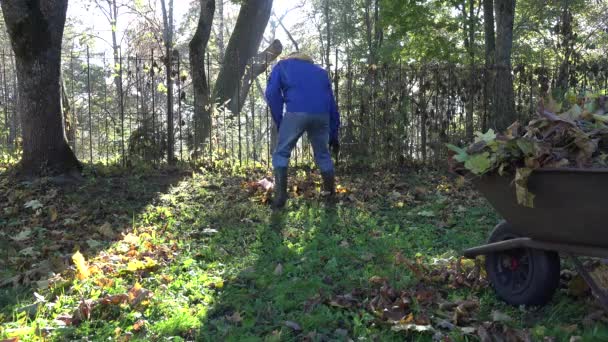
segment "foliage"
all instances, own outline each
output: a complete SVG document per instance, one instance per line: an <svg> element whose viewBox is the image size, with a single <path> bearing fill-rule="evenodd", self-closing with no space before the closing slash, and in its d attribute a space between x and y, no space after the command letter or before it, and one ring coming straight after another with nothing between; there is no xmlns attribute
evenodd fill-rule
<svg viewBox="0 0 608 342"><path fill-rule="evenodd" d="M606 96L585 92L578 97L571 92L568 92L563 104L559 104L550 96L545 107L541 101L538 118L531 121L523 128L517 121L503 134L498 136L491 130L485 134L477 133L477 138L466 150L452 145L447 146L455 153L453 158L458 165L454 169L463 168L477 175L481 175L492 172L497 172L501 175L515 172L515 183L518 203L532 208L534 195L527 190L527 180L534 169L545 168L574 167L578 168L599 167L607 167L606 160L608 132L606 109ZM570 108L559 113L560 108Z"/></svg>

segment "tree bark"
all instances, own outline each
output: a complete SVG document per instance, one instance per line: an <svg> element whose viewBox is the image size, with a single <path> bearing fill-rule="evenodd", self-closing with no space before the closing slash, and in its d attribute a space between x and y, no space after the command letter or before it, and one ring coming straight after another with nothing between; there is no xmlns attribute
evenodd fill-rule
<svg viewBox="0 0 608 342"><path fill-rule="evenodd" d="M192 149L196 151L200 149L207 138L210 137L211 129L210 91L208 85L205 67L205 58L207 46L211 32L213 19L215 10L215 0L199 0L200 4L200 13L197 28L193 37L189 44L193 89L194 101L194 136Z"/></svg>
<svg viewBox="0 0 608 342"><path fill-rule="evenodd" d="M326 38L327 42L325 48L325 55L326 69L329 73L330 70L331 72L330 50L331 52L331 24L330 11L329 0L325 0L324 5L324 14L326 22Z"/></svg>
<svg viewBox="0 0 608 342"><path fill-rule="evenodd" d="M372 4L370 0L366 0L364 11L365 16L364 16L366 31L366 38L368 50L368 64L371 65L376 63L372 37L372 25L370 12L370 8Z"/></svg>
<svg viewBox="0 0 608 342"><path fill-rule="evenodd" d="M571 65L571 59L574 49L575 40L573 30L573 16L566 2L562 10L559 27L559 34L561 37L560 45L563 50L563 56L560 65L556 85L559 92L559 97L563 96L567 90L569 85L569 80Z"/></svg>
<svg viewBox="0 0 608 342"><path fill-rule="evenodd" d="M482 128L484 132L487 130L488 120L488 111L490 111L493 103L493 81L494 77L493 72L495 52L495 40L494 17L494 7L493 0L483 0L484 26L485 50L484 94L484 107L486 112L482 122Z"/></svg>
<svg viewBox="0 0 608 342"><path fill-rule="evenodd" d="M242 4L240 10L234 30L231 36L226 50L226 54L215 85L213 99L214 103L220 106L224 105L233 98L239 86L246 67L249 62L250 58L256 54L259 47L270 16L273 0L250 0Z"/></svg>
<svg viewBox="0 0 608 342"><path fill-rule="evenodd" d="M23 173L34 175L46 171L53 173L67 173L79 170L81 166L66 140L61 104L60 75L62 37L66 18L67 0L13 0L0 3L15 56L19 95L18 108L22 125L23 155L20 166Z"/></svg>
<svg viewBox="0 0 608 342"><path fill-rule="evenodd" d="M225 43L224 34L225 28L224 5L224 0L220 0L217 4L218 10L218 15L219 27L217 37L218 55L220 61L223 61L225 56Z"/></svg>
<svg viewBox="0 0 608 342"><path fill-rule="evenodd" d="M496 74L494 100L493 121L493 126L496 130L501 131L507 128L516 118L514 98L513 80L511 72L511 54L513 39L513 27L515 12L516 0L496 0L495 5L497 30L496 45Z"/></svg>
<svg viewBox="0 0 608 342"><path fill-rule="evenodd" d="M251 63L247 66L240 89L238 93L239 101L237 101L237 93L230 103L229 108L232 113L236 113L242 109L247 98L254 80L267 69L272 62L282 53L283 46L280 40L276 40L263 51L253 58Z"/></svg>
<svg viewBox="0 0 608 342"><path fill-rule="evenodd" d="M74 145L76 141L76 136L77 118L72 111L66 89L64 81L62 77L61 82L61 93L62 105L64 120L65 130L66 136L68 143L72 143L72 146L75 152Z"/></svg>

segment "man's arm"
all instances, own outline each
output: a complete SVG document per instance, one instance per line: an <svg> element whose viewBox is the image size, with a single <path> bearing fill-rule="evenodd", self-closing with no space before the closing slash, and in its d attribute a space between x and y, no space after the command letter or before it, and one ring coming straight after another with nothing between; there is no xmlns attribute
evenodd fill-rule
<svg viewBox="0 0 608 342"><path fill-rule="evenodd" d="M283 115L283 109L284 101L281 88L281 79L280 66L277 64L273 69L269 77L265 94L272 116L273 120L277 126L277 128L280 127Z"/></svg>

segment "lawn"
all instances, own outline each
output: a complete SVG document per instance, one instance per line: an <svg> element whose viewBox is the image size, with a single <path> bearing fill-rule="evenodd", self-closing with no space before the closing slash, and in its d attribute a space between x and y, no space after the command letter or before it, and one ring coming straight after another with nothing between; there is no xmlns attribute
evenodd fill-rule
<svg viewBox="0 0 608 342"><path fill-rule="evenodd" d="M100 167L88 170L84 183L58 188L46 179L21 183L3 174L0 183L0 339L31 341L333 341L356 340L383 341L537 341L608 340L605 317L577 277L565 272L563 286L550 304L541 308L510 307L498 300L484 278L483 262L459 259L462 249L482 243L499 218L484 200L462 180L433 170L411 170L403 173L353 172L339 178L339 203L328 204L319 198L320 176L302 169L292 173L288 208L279 212L270 211L267 192L256 183L267 174L264 170L131 171L127 172Z"/></svg>

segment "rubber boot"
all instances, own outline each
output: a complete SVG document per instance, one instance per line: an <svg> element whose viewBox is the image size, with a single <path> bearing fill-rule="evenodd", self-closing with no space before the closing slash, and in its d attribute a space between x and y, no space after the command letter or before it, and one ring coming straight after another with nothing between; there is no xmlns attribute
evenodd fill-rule
<svg viewBox="0 0 608 342"><path fill-rule="evenodd" d="M287 199L287 168L275 168L274 171L275 180L274 189L274 197L272 207L274 209L280 209L284 207L286 203Z"/></svg>
<svg viewBox="0 0 608 342"><path fill-rule="evenodd" d="M327 199L325 200L331 201L335 200L336 189L335 188L335 176L333 172L328 172L326 173L322 173L323 184L322 191L322 195Z"/></svg>

